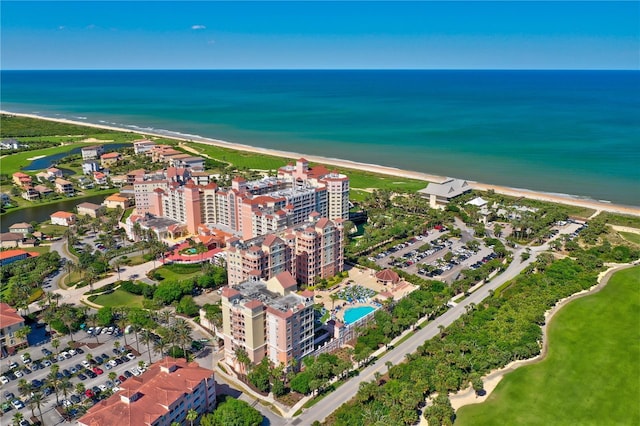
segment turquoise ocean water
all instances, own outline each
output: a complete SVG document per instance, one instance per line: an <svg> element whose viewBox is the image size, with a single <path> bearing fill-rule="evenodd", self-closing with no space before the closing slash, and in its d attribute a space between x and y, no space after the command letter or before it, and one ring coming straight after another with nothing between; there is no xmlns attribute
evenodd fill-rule
<svg viewBox="0 0 640 426"><path fill-rule="evenodd" d="M172 131L264 147L384 165L514 187L578 196L640 206L640 71L348 71L1 71L1 106L4 110L158 131Z"/></svg>

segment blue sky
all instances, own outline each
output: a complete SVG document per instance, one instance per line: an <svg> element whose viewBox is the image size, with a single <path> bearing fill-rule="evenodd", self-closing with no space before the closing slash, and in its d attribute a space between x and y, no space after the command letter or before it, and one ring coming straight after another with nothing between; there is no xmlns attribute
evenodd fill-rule
<svg viewBox="0 0 640 426"><path fill-rule="evenodd" d="M1 69L217 69L332 68L510 69L640 69L640 2L583 2L459 1L437 2L270 2L148 1L60 2L6 1L1 2Z"/></svg>

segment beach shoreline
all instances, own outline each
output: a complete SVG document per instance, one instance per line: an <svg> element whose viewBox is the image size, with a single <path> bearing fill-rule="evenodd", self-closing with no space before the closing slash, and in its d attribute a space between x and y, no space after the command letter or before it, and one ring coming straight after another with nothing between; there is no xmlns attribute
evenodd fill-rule
<svg viewBox="0 0 640 426"><path fill-rule="evenodd" d="M52 121L62 123L143 135L162 138L171 139L181 142L209 145L241 151L292 159L303 157L312 162L390 176L395 176L438 183L445 181L448 177L401 169L394 167L365 163L335 158L264 148L212 138L192 135L180 135L173 132L166 133L150 131L139 128L133 129L60 118L56 118L26 113L18 113L4 110L0 110L0 114ZM640 216L640 207L623 205L583 198L566 194L555 194L532 190L483 183L467 180L473 189L483 191L492 190L497 193L509 196L518 197L588 208L598 211L605 211Z"/></svg>

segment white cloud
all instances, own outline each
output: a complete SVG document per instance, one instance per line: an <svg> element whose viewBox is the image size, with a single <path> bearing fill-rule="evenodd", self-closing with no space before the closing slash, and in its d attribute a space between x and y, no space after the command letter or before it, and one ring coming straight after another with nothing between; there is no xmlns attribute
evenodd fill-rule
<svg viewBox="0 0 640 426"><path fill-rule="evenodd" d="M206 29L206 26L202 25L194 25L190 28L193 30L201 30Z"/></svg>

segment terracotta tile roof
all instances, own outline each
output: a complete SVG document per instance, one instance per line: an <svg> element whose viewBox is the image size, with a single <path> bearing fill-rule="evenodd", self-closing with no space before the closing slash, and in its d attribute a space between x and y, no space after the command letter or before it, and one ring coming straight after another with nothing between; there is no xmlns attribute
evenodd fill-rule
<svg viewBox="0 0 640 426"><path fill-rule="evenodd" d="M17 233L9 232L7 233L1 233L0 236L0 241L21 241L24 239L24 235L21 233Z"/></svg>
<svg viewBox="0 0 640 426"><path fill-rule="evenodd" d="M111 152L109 153L104 154L99 158L104 159L120 158L121 154L117 152Z"/></svg>
<svg viewBox="0 0 640 426"><path fill-rule="evenodd" d="M381 281L388 282L396 283L399 279L399 275L394 271L390 269L385 269L376 273L376 278Z"/></svg>
<svg viewBox="0 0 640 426"><path fill-rule="evenodd" d="M283 288L284 289L296 288L297 286L296 280L293 277L290 272L286 271L283 271L274 277Z"/></svg>
<svg viewBox="0 0 640 426"><path fill-rule="evenodd" d="M64 219L74 217L76 216L72 213L67 212L63 211L59 211L50 215L51 217L64 218L66 218Z"/></svg>
<svg viewBox="0 0 640 426"><path fill-rule="evenodd" d="M1 251L0 254L0 260L4 260L25 254L29 255L26 257L35 257L39 255L37 252L28 252L24 250L19 249L15 249L13 250L9 250Z"/></svg>
<svg viewBox="0 0 640 426"><path fill-rule="evenodd" d="M258 300L252 300L246 303L245 302L245 307L249 309L255 309L260 307L263 306L262 302L261 302Z"/></svg>
<svg viewBox="0 0 640 426"><path fill-rule="evenodd" d="M151 365L148 371L137 377L133 377L120 385L121 390L109 398L95 405L77 422L81 425L116 425L120 426L131 425L135 426L151 424L164 415L169 413L169 406L194 390L204 380L213 379L213 371L201 367L196 363L188 363L184 360L167 357Z"/></svg>
<svg viewBox="0 0 640 426"><path fill-rule="evenodd" d="M6 303L0 303L0 324L2 328L6 328L13 325L23 323L24 319L18 314L16 309L12 308L11 306Z"/></svg>

